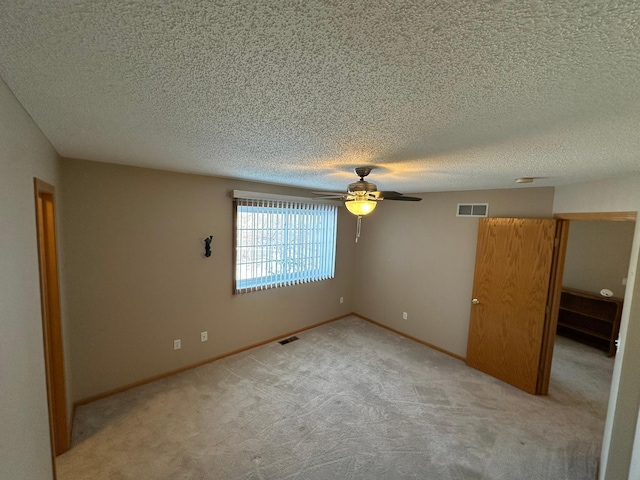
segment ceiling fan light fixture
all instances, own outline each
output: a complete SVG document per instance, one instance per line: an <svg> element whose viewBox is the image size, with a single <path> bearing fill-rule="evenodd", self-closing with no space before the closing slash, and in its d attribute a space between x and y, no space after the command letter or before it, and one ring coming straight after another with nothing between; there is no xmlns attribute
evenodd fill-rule
<svg viewBox="0 0 640 480"><path fill-rule="evenodd" d="M363 216L368 214L372 212L376 208L377 202L372 200L363 200L356 199L352 200L345 201L345 205L349 211L351 213L358 216Z"/></svg>

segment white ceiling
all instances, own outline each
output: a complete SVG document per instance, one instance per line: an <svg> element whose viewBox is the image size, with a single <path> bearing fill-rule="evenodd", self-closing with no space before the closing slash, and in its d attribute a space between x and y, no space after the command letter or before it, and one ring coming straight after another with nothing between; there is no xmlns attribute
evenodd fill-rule
<svg viewBox="0 0 640 480"><path fill-rule="evenodd" d="M533 185L555 185L640 172L640 1L534 0L457 1L451 0L320 1L102 0L0 0L0 74L62 156L253 180L316 189L345 189L358 165L378 165L369 178L381 189L411 192L515 187L514 179L521 176L544 177Z"/></svg>

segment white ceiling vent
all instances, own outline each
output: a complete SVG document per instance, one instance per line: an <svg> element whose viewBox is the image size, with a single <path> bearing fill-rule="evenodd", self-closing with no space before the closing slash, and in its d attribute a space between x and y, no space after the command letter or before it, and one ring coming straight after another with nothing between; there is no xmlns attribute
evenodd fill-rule
<svg viewBox="0 0 640 480"><path fill-rule="evenodd" d="M475 203L473 204L457 204L457 209L456 216L461 217L488 217L489 203Z"/></svg>

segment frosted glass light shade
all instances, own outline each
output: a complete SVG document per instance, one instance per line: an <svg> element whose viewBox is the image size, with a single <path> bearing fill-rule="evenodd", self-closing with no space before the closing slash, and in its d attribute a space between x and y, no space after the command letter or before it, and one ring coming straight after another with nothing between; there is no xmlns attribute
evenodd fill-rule
<svg viewBox="0 0 640 480"><path fill-rule="evenodd" d="M366 215L372 212L376 208L377 202L370 200L351 200L345 202L345 205L350 212L355 215L362 216Z"/></svg>

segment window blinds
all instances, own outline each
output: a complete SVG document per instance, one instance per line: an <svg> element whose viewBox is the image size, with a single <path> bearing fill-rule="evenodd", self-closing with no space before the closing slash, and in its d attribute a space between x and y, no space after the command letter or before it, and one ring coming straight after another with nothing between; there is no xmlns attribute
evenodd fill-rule
<svg viewBox="0 0 640 480"><path fill-rule="evenodd" d="M275 199L251 199L237 198L234 200L236 211L235 242L235 280L234 293L241 293L334 278L335 264L337 221L337 207L331 204L313 203Z"/></svg>

